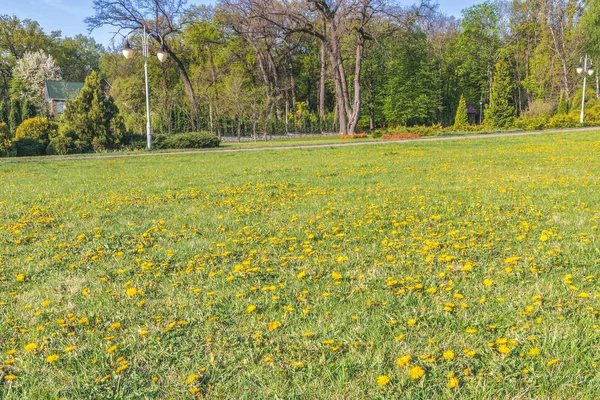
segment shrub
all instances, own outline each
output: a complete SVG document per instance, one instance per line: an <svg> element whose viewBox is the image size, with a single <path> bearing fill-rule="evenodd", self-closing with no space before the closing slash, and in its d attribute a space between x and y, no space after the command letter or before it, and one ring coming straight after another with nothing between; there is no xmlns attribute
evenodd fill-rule
<svg viewBox="0 0 600 400"><path fill-rule="evenodd" d="M548 117L525 117L525 116L515 120L515 128L520 129L527 131L532 131L541 130L545 129L548 124Z"/></svg>
<svg viewBox="0 0 600 400"><path fill-rule="evenodd" d="M154 143L154 147L158 149L183 149L206 148L212 148L220 146L220 140L218 137L205 132L191 132L189 133L184 133L165 136L161 135L156 137Z"/></svg>
<svg viewBox="0 0 600 400"><path fill-rule="evenodd" d="M48 119L44 117L33 117L35 118L30 118L24 121L17 127L14 140L18 140L24 138L30 138L36 140L43 146L44 150L49 143L50 139L58 134L58 126L56 123L48 121Z"/></svg>
<svg viewBox="0 0 600 400"><path fill-rule="evenodd" d="M572 113L568 114L558 114L551 118L548 122L546 128L554 129L567 128L572 128L576 127L580 125L580 116L576 113Z"/></svg>
<svg viewBox="0 0 600 400"><path fill-rule="evenodd" d="M340 138L343 139L352 139L365 138L369 136L365 133L361 133L359 134L355 134L341 135Z"/></svg>
<svg viewBox="0 0 600 400"><path fill-rule="evenodd" d="M454 127L459 129L465 126L469 125L467 105L465 99L463 95L461 95L457 109L454 122Z"/></svg>
<svg viewBox="0 0 600 400"><path fill-rule="evenodd" d="M75 142L72 137L60 135L53 138L50 142L46 149L46 155L62 155L71 154L76 152L76 146Z"/></svg>
<svg viewBox="0 0 600 400"><path fill-rule="evenodd" d="M403 140L416 139L420 138L420 135L415 133L402 133L400 134L387 134L382 136L383 141L384 140Z"/></svg>
<svg viewBox="0 0 600 400"><path fill-rule="evenodd" d="M553 115L555 110L555 105L551 103L544 102L540 100L536 100L529 104L528 109L521 115L526 119L545 117L549 117Z"/></svg>
<svg viewBox="0 0 600 400"><path fill-rule="evenodd" d="M22 137L13 141L13 145L16 151L16 156L37 156L45 154L46 146L38 140L34 138L28 137Z"/></svg>
<svg viewBox="0 0 600 400"><path fill-rule="evenodd" d="M11 140L10 131L8 125L4 122L0 122L0 156L5 156L8 152L11 147Z"/></svg>

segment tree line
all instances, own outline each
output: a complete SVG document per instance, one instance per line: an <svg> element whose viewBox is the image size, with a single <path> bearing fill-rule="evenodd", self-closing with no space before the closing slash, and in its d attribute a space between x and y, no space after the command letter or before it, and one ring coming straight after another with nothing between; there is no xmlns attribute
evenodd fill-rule
<svg viewBox="0 0 600 400"><path fill-rule="evenodd" d="M190 5L184 0L94 0L94 14L85 20L91 30L107 25L114 28L115 43L106 49L84 35L66 39L58 32L46 33L36 22L11 16L0 16L0 121L6 121L11 129L28 115L45 113L39 85L45 78L81 81L93 70L97 70L107 93L113 97L126 130L143 135L145 128L145 105L142 56L126 59L119 52L126 38L139 51L141 30L146 29L151 38L151 55L161 47L170 55L168 61L162 64L154 57L148 58L153 129L160 134L205 131L228 136L334 131L344 134L417 125L453 126L458 115L471 111L469 118L458 117L462 126L484 123L501 128L518 125L520 121L568 114L581 104L582 78L575 71L585 53L600 67L600 0L535 0L487 1L462 10L460 18L444 15L436 4L426 0L408 7L387 0L220 0L212 7ZM596 74L588 78L587 108L596 105L598 79Z"/></svg>

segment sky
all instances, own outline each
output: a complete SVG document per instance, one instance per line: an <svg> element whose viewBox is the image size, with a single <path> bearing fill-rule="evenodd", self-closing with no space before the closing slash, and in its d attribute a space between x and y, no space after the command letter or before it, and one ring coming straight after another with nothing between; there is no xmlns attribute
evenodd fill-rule
<svg viewBox="0 0 600 400"><path fill-rule="evenodd" d="M47 33L58 30L62 31L63 36L74 36L81 33L88 35L87 27L83 20L88 16L93 15L92 0L0 0L0 14L15 15L21 19L31 19L37 21ZM483 1L484 0L438 0L440 11L448 15L459 17L462 9ZM113 35L114 28L104 27L91 32L91 36L98 42L104 45L108 45ZM189 0L189 3L202 4L210 4L215 0ZM404 4L410 4L410 0L400 0Z"/></svg>

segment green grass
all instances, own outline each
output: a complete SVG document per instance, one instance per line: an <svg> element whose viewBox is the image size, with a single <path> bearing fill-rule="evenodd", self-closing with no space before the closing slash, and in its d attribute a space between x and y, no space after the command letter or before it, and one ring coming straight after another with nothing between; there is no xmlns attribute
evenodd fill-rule
<svg viewBox="0 0 600 400"><path fill-rule="evenodd" d="M599 259L597 228L600 215L600 131L520 137L284 151L174 155L151 157L0 164L0 373L0 399L89 399L190 398L200 395L212 398L413 398L522 398L551 399L596 398L600 384ZM418 365L426 375L413 381L407 372ZM397 359L410 354L410 366L397 366ZM447 386L452 372L459 383L453 390ZM383 374L392 380L383 387L376 382ZM449 349L455 353L451 361L442 357Z"/></svg>

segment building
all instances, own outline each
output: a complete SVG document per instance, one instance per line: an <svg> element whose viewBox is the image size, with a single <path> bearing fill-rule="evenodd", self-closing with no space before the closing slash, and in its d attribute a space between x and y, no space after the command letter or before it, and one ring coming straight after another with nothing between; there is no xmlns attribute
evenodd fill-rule
<svg viewBox="0 0 600 400"><path fill-rule="evenodd" d="M73 100L80 92L84 85L82 82L71 82L50 80L45 82L45 91L44 89L45 101L49 114L55 116L60 116L64 111L66 102Z"/></svg>

